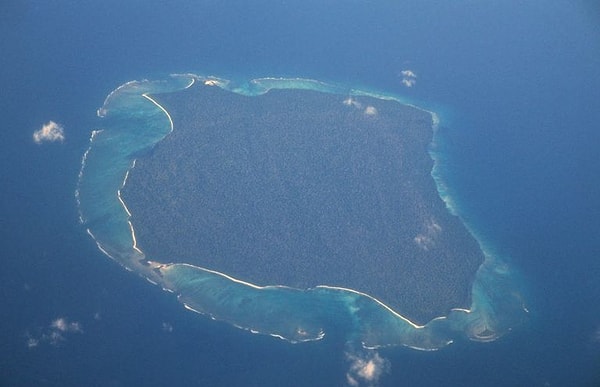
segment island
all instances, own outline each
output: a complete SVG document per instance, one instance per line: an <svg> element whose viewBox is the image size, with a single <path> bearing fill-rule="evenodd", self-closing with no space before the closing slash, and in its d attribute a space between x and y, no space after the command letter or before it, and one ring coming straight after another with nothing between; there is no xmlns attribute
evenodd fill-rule
<svg viewBox="0 0 600 387"><path fill-rule="evenodd" d="M153 100L169 112L174 130L149 151L139 155L120 194L130 213L138 247L153 261L187 263L218 272L257 286L282 285L304 290L322 285L348 289L369 295L413 322L423 324L456 308L468 309L471 304L471 289L478 269L485 259L480 246L459 218L451 214L439 194L432 175L433 161L428 151L433 135L431 113L392 100L359 95L342 95L302 89L273 89L258 96L248 96L225 90L216 84L198 83L182 91L152 95Z"/></svg>

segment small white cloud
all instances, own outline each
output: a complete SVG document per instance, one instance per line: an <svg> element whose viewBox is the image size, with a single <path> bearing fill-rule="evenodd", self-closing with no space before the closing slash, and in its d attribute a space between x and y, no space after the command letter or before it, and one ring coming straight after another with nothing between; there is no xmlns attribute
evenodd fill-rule
<svg viewBox="0 0 600 387"><path fill-rule="evenodd" d="M218 81L220 80L212 79L208 79L204 81L204 85L209 86L220 86L222 82Z"/></svg>
<svg viewBox="0 0 600 387"><path fill-rule="evenodd" d="M62 332L70 332L79 333L83 332L80 323L76 322L71 322L67 320L69 319L63 318L56 318L50 325L52 329Z"/></svg>
<svg viewBox="0 0 600 387"><path fill-rule="evenodd" d="M363 355L359 355L347 353L346 356L350 363L350 368L346 375L346 380L350 386L375 386L383 373L388 371L389 367L389 362L385 359L375 352L370 352Z"/></svg>
<svg viewBox="0 0 600 387"><path fill-rule="evenodd" d="M42 335L41 340L45 342L47 342L54 346L58 345L65 340L64 336L63 335L60 331L51 331L47 333Z"/></svg>
<svg viewBox="0 0 600 387"><path fill-rule="evenodd" d="M39 340L32 337L28 337L27 342L27 347L30 348L34 348L38 346L39 344Z"/></svg>
<svg viewBox="0 0 600 387"><path fill-rule="evenodd" d="M343 101L344 104L348 106L352 106L358 109L360 109L362 108L362 104L355 99L351 97L349 97Z"/></svg>
<svg viewBox="0 0 600 387"><path fill-rule="evenodd" d="M362 110L363 108L363 104L357 100L350 96L348 98L343 101L343 104L347 106L357 108L355 109ZM377 109L373 106L369 105L365 107L363 111L365 115L373 116L378 114Z"/></svg>
<svg viewBox="0 0 600 387"><path fill-rule="evenodd" d="M402 82L406 87L413 87L416 83L416 81L412 79L402 79L401 83Z"/></svg>
<svg viewBox="0 0 600 387"><path fill-rule="evenodd" d="M75 333L83 333L83 330L79 322L73 322L64 317L60 317L52 321L47 328L38 329L38 334L34 335L26 334L27 340L26 344L29 349L34 348L43 343L45 343L56 346L66 340L65 335Z"/></svg>
<svg viewBox="0 0 600 387"><path fill-rule="evenodd" d="M364 112L366 115L373 116L377 115L378 112L376 108L372 106L367 106Z"/></svg>
<svg viewBox="0 0 600 387"><path fill-rule="evenodd" d="M431 246L432 248L433 242L430 238L425 235L421 234L418 234L418 235L414 237L414 242L422 249L426 251L428 251Z"/></svg>
<svg viewBox="0 0 600 387"><path fill-rule="evenodd" d="M404 70L400 72L404 77L411 78L415 78L417 77L415 73L411 70Z"/></svg>
<svg viewBox="0 0 600 387"><path fill-rule="evenodd" d="M414 242L422 249L426 251L435 246L435 241L437 237L442 231L442 227L433 218L426 222L423 226L423 232L419 234L414 237Z"/></svg>
<svg viewBox="0 0 600 387"><path fill-rule="evenodd" d="M170 323L166 322L163 322L162 325L162 330L169 333L173 332L173 327Z"/></svg>
<svg viewBox="0 0 600 387"><path fill-rule="evenodd" d="M64 141L65 137L64 132L64 128L59 124L53 121L49 121L49 122L42 126L42 128L38 130L33 133L33 140L39 144L43 142L47 142Z"/></svg>
<svg viewBox="0 0 600 387"><path fill-rule="evenodd" d="M407 87L412 87L416 84L416 80L417 76L412 70L405 70L401 71L402 78L401 83L405 85Z"/></svg>

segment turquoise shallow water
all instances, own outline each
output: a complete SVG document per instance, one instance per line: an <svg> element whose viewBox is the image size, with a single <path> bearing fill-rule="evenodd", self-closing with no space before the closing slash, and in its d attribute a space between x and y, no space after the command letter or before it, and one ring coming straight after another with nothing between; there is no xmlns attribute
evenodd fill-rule
<svg viewBox="0 0 600 387"><path fill-rule="evenodd" d="M292 342L321 340L339 318L351 326L348 340L370 348L393 345L401 345L422 350L436 350L458 339L466 338L477 341L493 341L524 321L527 311L517 275L507 262L486 249L480 240L487 258L477 273L472 290L472 304L469 310L455 309L446 316L439 316L423 326L417 325L370 296L348 289L322 286L306 290L281 286L259 287L213 271L184 263L158 262L155 257L146 256L136 246L135 231L129 221L130 213L119 194L136 159L173 130L173 124L167 111L152 98L152 94L165 93L184 89L196 82L204 82L244 95L258 95L272 88L309 89L331 93L374 96L380 98L402 100L392 95L354 90L313 80L265 78L237 84L221 79L186 74L171 76L162 80L129 82L112 91L98 111L101 122L99 129L92 132L89 148L83 158L76 195L80 212L80 219L101 250L117 262L166 290L177 294L179 299L187 308L252 332L274 336ZM444 177L443 142L436 133L430 150L435 165L432 175L450 213L461 214L453 200ZM431 111L434 133L439 123L439 116Z"/></svg>

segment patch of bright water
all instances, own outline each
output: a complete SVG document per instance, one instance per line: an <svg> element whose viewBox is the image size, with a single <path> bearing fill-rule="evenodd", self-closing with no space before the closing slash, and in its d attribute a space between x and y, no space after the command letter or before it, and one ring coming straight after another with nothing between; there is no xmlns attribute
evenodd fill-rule
<svg viewBox="0 0 600 387"><path fill-rule="evenodd" d="M416 325L369 295L347 289L322 286L306 290L281 286L259 287L217 272L183 263L158 262L155 257L148 257L136 247L135 232L129 220L130 214L119 193L126 182L129 170L135 166L135 159L165 137L174 128L169 113L152 98L152 94L178 91L189 87L195 82L204 82L243 95L259 95L273 88L292 89L308 89L347 95L366 95L408 103L399 97L373 92L365 92L305 79L262 78L239 84L216 78L185 74L158 81L134 81L126 83L113 91L98 112L101 122L100 129L92 131L89 147L83 157L76 195L82 222L103 252L126 268L169 291L177 294L181 302L189 309L253 332L271 335L293 342L314 341L324 337L332 321L344 319L353 326L349 339L368 348L393 345L402 345L421 350L436 350L458 339L465 338L478 341L495 340L523 321L527 312L519 287L518 277L507 262L498 257L478 238L486 257L476 275L472 290L472 306L468 309L454 309L446 316L441 316L422 326ZM444 145L436 131L441 119L431 111L435 134L430 153L436 164L432 173L440 195L451 213L460 214L460 209L454 200L445 180Z"/></svg>

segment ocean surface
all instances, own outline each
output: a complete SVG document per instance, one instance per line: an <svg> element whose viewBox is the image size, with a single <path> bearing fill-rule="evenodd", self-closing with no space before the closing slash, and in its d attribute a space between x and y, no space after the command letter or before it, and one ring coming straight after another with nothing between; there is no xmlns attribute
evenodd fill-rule
<svg viewBox="0 0 600 387"><path fill-rule="evenodd" d="M283 1L181 1L170 4L160 2L22 1L10 0L0 5L0 96L4 125L0 133L1 285L0 385L331 385L592 386L600 384L600 226L600 164L598 160L600 101L600 7L592 1L556 1L527 5L516 1L469 2ZM395 345L373 351L348 342L343 322L321 341L294 344L265 335L253 335L222 322L216 322L184 309L175 297L104 256L81 223L75 197L82 159L93 130L102 129L97 112L110 92L130 80L163 79L173 73L197 73L241 81L263 77L304 78L351 86L357 89L393 95L439 114L445 189L455 209L480 242L507 262L522 288L529 319L498 340L486 343L461 340L432 353ZM33 134L51 121L64 130L56 141L34 142Z"/></svg>

